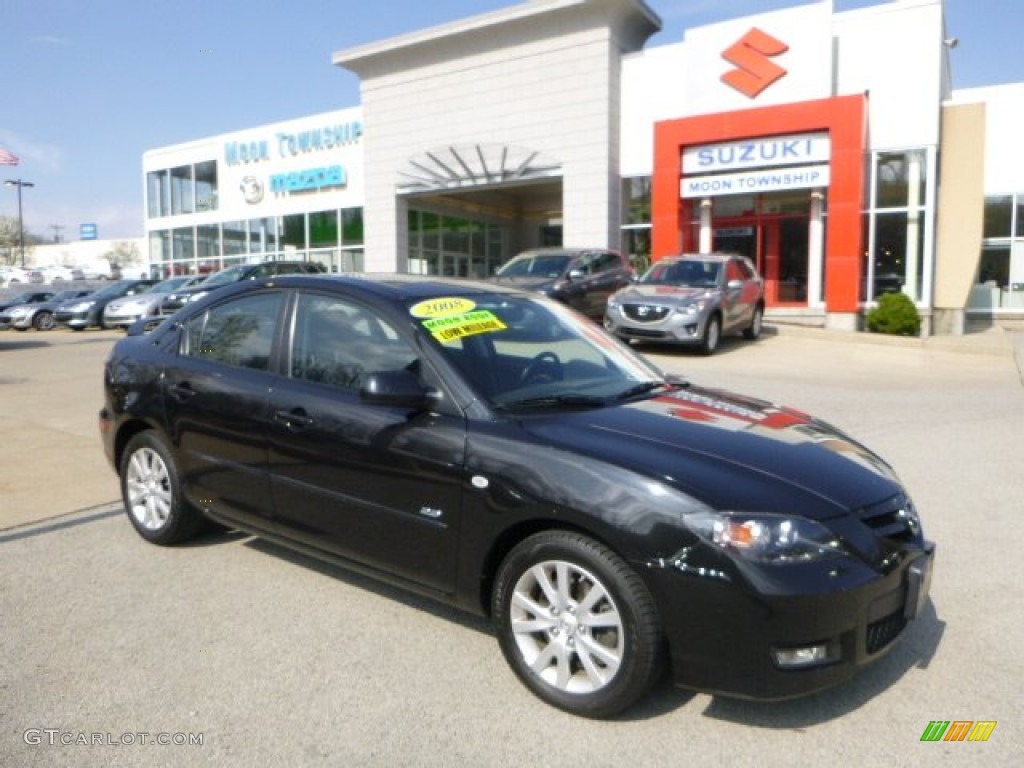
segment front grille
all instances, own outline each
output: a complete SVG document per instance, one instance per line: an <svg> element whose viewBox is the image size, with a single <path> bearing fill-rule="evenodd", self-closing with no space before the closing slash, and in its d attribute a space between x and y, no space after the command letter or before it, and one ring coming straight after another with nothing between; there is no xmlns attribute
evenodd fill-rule
<svg viewBox="0 0 1024 768"><path fill-rule="evenodd" d="M623 307L623 312L628 318L637 322L657 322L662 320L670 313L670 308L664 306L641 304L625 304Z"/></svg>
<svg viewBox="0 0 1024 768"><path fill-rule="evenodd" d="M857 514L860 520L868 526L878 537L902 541L913 541L919 533L919 523L916 511L910 499L903 495L898 495L880 503L863 508Z"/></svg>
<svg viewBox="0 0 1024 768"><path fill-rule="evenodd" d="M907 623L902 611L898 611L867 625L866 648L868 654L876 654L895 640L903 631Z"/></svg>
<svg viewBox="0 0 1024 768"><path fill-rule="evenodd" d="M623 327L619 329L619 332L627 336L641 338L665 338L667 334L665 332L654 330Z"/></svg>

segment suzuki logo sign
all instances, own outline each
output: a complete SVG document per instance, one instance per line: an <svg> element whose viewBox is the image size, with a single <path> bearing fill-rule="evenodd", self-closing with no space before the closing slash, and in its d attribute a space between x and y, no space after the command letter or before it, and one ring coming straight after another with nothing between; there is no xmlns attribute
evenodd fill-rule
<svg viewBox="0 0 1024 768"><path fill-rule="evenodd" d="M763 90L787 74L786 70L770 59L790 50L787 44L755 27L722 53L722 57L737 67L723 74L720 80L752 99L759 95Z"/></svg>

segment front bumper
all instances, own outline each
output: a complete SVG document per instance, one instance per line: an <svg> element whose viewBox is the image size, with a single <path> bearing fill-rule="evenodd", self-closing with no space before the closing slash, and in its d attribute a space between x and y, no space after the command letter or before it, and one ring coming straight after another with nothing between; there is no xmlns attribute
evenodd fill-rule
<svg viewBox="0 0 1024 768"><path fill-rule="evenodd" d="M921 550L908 550L901 565L890 572L856 586L793 596L771 596L743 591L734 583L680 570L671 564L647 571L661 607L676 686L733 697L766 700L795 698L838 685L887 653L926 604L934 559L935 545L927 542ZM814 647L827 649L828 658L820 663L784 668L777 662L777 653Z"/></svg>
<svg viewBox="0 0 1024 768"><path fill-rule="evenodd" d="M106 328L127 328L144 315L138 311L133 313L117 314L105 313L103 317L103 323Z"/></svg>
<svg viewBox="0 0 1024 768"><path fill-rule="evenodd" d="M54 313L54 319L57 324L64 325L73 328L87 328L93 325L96 325L95 314L92 310L78 312L58 311Z"/></svg>
<svg viewBox="0 0 1024 768"><path fill-rule="evenodd" d="M657 343L679 345L700 344L703 339L708 313L682 314L670 309L664 317L643 321L632 319L625 314L624 304L614 308L610 308L605 312L604 326L607 330L622 339L640 341L646 343Z"/></svg>

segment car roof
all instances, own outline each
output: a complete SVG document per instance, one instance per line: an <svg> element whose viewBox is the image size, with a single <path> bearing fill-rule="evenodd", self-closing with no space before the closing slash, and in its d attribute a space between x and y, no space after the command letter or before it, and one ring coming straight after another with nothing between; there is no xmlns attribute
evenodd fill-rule
<svg viewBox="0 0 1024 768"><path fill-rule="evenodd" d="M434 276L387 273L352 273L348 274L290 274L264 278L244 285L318 288L326 286L354 289L359 292L371 294L385 300L398 301L409 299L426 299L454 295L466 296L490 294L514 294L520 291L486 282L469 279Z"/></svg>
<svg viewBox="0 0 1024 768"><path fill-rule="evenodd" d="M571 247L550 246L525 249L515 256L517 257L527 255L554 255L558 254L573 255L580 255L590 253L601 252L620 253L614 249L603 247Z"/></svg>
<svg viewBox="0 0 1024 768"><path fill-rule="evenodd" d="M732 259L746 259L740 254L716 252L705 254L681 254L660 258L657 263L683 261L693 261L724 262Z"/></svg>

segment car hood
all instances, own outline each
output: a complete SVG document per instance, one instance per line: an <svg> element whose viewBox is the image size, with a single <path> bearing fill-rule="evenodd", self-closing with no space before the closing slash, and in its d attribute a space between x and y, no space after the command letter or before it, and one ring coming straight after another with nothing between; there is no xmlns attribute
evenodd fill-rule
<svg viewBox="0 0 1024 768"><path fill-rule="evenodd" d="M143 294L127 297L120 298L109 302L107 306L109 310L115 311L125 307L146 307L151 306L162 299L167 294Z"/></svg>
<svg viewBox="0 0 1024 768"><path fill-rule="evenodd" d="M798 514L815 519L827 519L891 497L902 491L897 475L883 459L829 424L797 411L727 392L693 387L618 406L523 419L522 426L545 442L645 474L670 485L718 509Z"/></svg>
<svg viewBox="0 0 1024 768"><path fill-rule="evenodd" d="M551 287L559 278L527 276L494 276L488 281L501 285L527 291L540 291Z"/></svg>
<svg viewBox="0 0 1024 768"><path fill-rule="evenodd" d="M658 284L649 284L637 283L624 288L617 293L615 298L623 302L641 302L679 304L686 303L705 296L713 296L718 294L718 290L698 287Z"/></svg>

